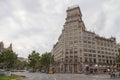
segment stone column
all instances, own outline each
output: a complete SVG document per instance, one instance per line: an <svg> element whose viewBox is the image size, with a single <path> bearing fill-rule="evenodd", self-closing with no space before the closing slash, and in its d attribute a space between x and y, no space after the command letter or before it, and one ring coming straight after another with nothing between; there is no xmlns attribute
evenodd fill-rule
<svg viewBox="0 0 120 80"><path fill-rule="evenodd" d="M80 72L80 64L77 64L77 73Z"/></svg>
<svg viewBox="0 0 120 80"><path fill-rule="evenodd" d="M74 63L72 66L72 73L74 73Z"/></svg>
<svg viewBox="0 0 120 80"><path fill-rule="evenodd" d="M65 72L65 64L63 64L63 72Z"/></svg>
<svg viewBox="0 0 120 80"><path fill-rule="evenodd" d="M69 70L70 65L68 63L67 65L67 72L71 72Z"/></svg>
<svg viewBox="0 0 120 80"><path fill-rule="evenodd" d="M60 62L60 71L61 73L62 64Z"/></svg>

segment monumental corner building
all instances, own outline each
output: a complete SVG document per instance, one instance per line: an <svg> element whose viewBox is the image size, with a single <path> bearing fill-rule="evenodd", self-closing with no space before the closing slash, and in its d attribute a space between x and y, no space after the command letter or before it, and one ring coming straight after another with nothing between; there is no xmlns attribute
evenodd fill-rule
<svg viewBox="0 0 120 80"><path fill-rule="evenodd" d="M55 62L54 65L54 70L57 72L71 72L71 73L75 72L79 72L84 70L88 70L92 72L92 70L97 69L104 70L104 71L109 68L114 67L115 62L115 58L118 53L117 47L116 38L113 37L109 38L102 37L98 35L94 32L87 31L83 21L82 18L82 14L80 10L79 6L75 6L73 7L69 7L66 12L67 12L67 15L65 23L63 27L62 33L59 37L58 41L57 42L53 47L52 52L52 56L53 54Z"/></svg>

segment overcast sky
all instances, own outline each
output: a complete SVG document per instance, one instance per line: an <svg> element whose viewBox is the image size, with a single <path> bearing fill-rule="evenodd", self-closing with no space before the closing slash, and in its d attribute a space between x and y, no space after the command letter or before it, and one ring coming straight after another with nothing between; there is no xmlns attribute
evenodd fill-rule
<svg viewBox="0 0 120 80"><path fill-rule="evenodd" d="M58 38L61 33L65 21L66 15L66 10L69 6L78 5L80 6L82 12L83 18L83 20L88 31L94 31L98 34L105 37L109 37L113 36L116 37L118 43L119 41L120 43L120 0L0 0L0 41L3 41L6 48L7 47L8 47L11 42L13 45L13 49L18 55L22 57L27 57L29 53L30 54L32 50L35 50L40 53L43 53L47 51L51 51L51 50L53 46L57 41Z"/></svg>

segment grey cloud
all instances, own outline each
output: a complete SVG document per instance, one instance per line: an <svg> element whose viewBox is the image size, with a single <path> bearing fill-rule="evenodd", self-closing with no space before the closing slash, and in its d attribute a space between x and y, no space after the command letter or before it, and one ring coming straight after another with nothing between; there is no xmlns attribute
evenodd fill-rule
<svg viewBox="0 0 120 80"><path fill-rule="evenodd" d="M34 0L36 1L30 0L23 0L25 1L21 1L25 10L29 12L27 13L37 13L41 11L42 9L41 5L42 6L43 5L39 2L42 0Z"/></svg>
<svg viewBox="0 0 120 80"><path fill-rule="evenodd" d="M83 20L85 23L87 29L93 31L94 29L96 33L102 35L102 36L106 36L108 37L112 35L116 37L118 42L119 41L120 41L119 35L120 23L119 24L120 18L119 20L120 14L120 10L119 12L120 7L119 5L120 1L116 0L91 0L93 1L87 0L54 0L50 1L46 0L0 0L0 41L3 40L6 44L7 45L12 42L13 44L13 48L19 55L20 56L27 57L27 56L32 50L36 50L40 52L41 53L48 51L49 51L52 49L54 42L55 44L57 40L62 31L63 25L65 21L66 15L66 10L69 6L78 4L80 6L83 16Z"/></svg>

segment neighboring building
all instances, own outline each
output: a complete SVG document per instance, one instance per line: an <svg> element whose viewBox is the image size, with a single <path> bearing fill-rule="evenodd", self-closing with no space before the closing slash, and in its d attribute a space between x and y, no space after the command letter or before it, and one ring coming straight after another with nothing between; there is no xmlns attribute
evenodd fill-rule
<svg viewBox="0 0 120 80"><path fill-rule="evenodd" d="M22 57L18 57L18 60L23 61L27 61L27 59Z"/></svg>
<svg viewBox="0 0 120 80"><path fill-rule="evenodd" d="M4 48L4 43L2 42L0 42L0 52L3 51L8 50L12 50L12 44L10 44L8 48Z"/></svg>
<svg viewBox="0 0 120 80"><path fill-rule="evenodd" d="M118 49L120 49L120 43L117 44Z"/></svg>
<svg viewBox="0 0 120 80"><path fill-rule="evenodd" d="M75 72L79 72L83 70L88 70L96 68L103 69L104 71L108 68L109 68L115 64L115 60L116 54L118 54L117 46L116 43L116 39L113 37L109 38L101 37L93 32L87 31L83 21L82 18L82 14L80 10L79 6L75 6L73 7L69 7L67 11L67 16L66 21L63 28L62 33L59 38L57 43L54 46L52 51L52 55L54 55L54 61L55 59L54 68L56 72L70 72L72 73Z"/></svg>
<svg viewBox="0 0 120 80"><path fill-rule="evenodd" d="M117 47L119 54L117 55L120 55L120 42L119 44L118 42ZM118 62L117 65L118 70L120 71L120 62Z"/></svg>

